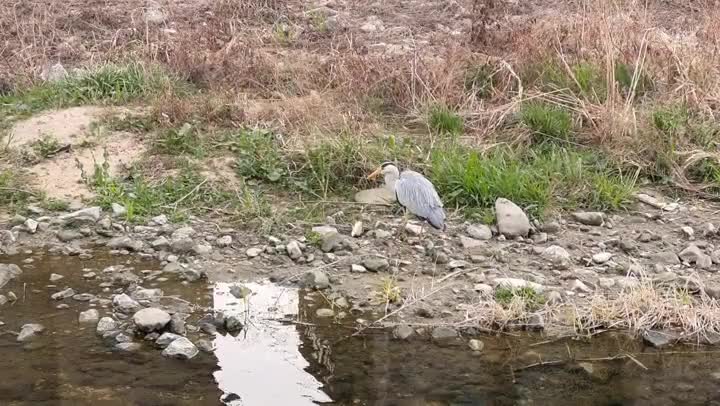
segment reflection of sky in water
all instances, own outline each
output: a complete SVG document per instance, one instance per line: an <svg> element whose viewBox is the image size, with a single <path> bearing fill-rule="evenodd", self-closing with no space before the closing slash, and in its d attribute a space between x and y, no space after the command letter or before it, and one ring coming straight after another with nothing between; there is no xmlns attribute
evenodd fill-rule
<svg viewBox="0 0 720 406"><path fill-rule="evenodd" d="M242 399L228 404L235 406L296 405L314 405L318 402L331 402L328 396L320 389L322 385L310 374L304 370L309 364L299 351L301 343L299 334L294 325L285 325L268 319L276 319L298 314L298 291L292 288L280 287L269 283L265 284L248 283L244 285L252 291L247 310L244 300L235 298L229 291L233 284L217 283L213 291L214 310L238 315L241 320L245 320L246 309L249 321L243 323L247 326L237 337L217 335L214 342L220 370L215 373L215 378L224 392L237 394Z"/></svg>

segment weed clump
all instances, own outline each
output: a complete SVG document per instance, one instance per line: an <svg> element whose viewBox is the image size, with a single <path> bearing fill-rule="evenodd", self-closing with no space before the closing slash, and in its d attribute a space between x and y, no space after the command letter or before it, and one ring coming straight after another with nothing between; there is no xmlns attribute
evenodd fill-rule
<svg viewBox="0 0 720 406"><path fill-rule="evenodd" d="M526 311L533 311L539 309L546 301L546 297L531 287L513 288L500 286L495 291L495 301L504 306L508 306L517 301L521 302Z"/></svg>
<svg viewBox="0 0 720 406"><path fill-rule="evenodd" d="M462 117L444 105L435 105L430 108L428 115L428 127L435 133L441 135L446 135L457 136L463 133L464 126L464 122Z"/></svg>
<svg viewBox="0 0 720 406"><path fill-rule="evenodd" d="M571 139L572 121L572 117L570 113L562 107L539 102L529 102L522 107L521 114L521 120L527 127L533 131L534 141L537 145L548 142L555 143L568 141Z"/></svg>

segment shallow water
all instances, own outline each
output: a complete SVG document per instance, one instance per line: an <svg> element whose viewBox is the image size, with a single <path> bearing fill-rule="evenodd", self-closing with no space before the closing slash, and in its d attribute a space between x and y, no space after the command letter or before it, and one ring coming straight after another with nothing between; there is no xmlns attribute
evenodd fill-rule
<svg viewBox="0 0 720 406"><path fill-rule="evenodd" d="M240 334L210 337L191 332L188 336L193 342L205 337L214 341L215 354L202 353L190 361L167 359L148 341L138 353L118 352L94 333L94 325L82 326L77 323L77 314L95 305L103 315L112 313L100 303L50 299L50 295L69 286L79 293L90 293L108 299L113 292L103 292L98 281L85 279L82 274L92 271L99 275L106 266L122 264L133 268L135 274L148 276L161 265L124 256L97 255L89 260L40 253L0 259L22 265L25 273L2 289L2 295L14 291L19 300L0 309L0 382L0 405L308 405L317 404L360 405L666 405L679 404L720 405L720 359L712 348L675 347L663 353L619 334L605 333L590 342L563 340L540 344L545 339L536 335L509 335L482 338L486 349L477 355L468 349L465 340L449 346L438 346L421 339L399 343L386 334L377 332L353 338L354 329L315 317L315 309L324 304L324 298L291 288L262 283L244 285L254 293L246 300L230 295L231 284L182 284L175 280L142 282L144 288L160 287L166 296L177 296L191 303L238 314L247 326ZM13 333L29 322L44 324L47 332L29 343L18 343ZM66 276L52 287L48 279L52 272ZM189 321L191 325L205 312L197 312ZM58 303L68 304L68 309L56 309ZM33 264L22 264L30 256ZM558 361L552 365L530 365Z"/></svg>

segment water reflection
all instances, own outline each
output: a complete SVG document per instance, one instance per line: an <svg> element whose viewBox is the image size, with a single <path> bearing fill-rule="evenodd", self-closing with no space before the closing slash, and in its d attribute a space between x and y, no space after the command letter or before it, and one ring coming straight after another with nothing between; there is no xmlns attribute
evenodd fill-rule
<svg viewBox="0 0 720 406"><path fill-rule="evenodd" d="M238 299L229 292L233 284L218 283L213 290L214 310L237 315L245 322L245 329L236 337L218 334L215 339L216 353L220 370L215 373L220 389L227 394L236 394L240 398L226 403L232 405L313 405L317 402L328 402L332 400L320 389L322 385L312 375L305 371L309 363L300 352L301 342L300 334L294 325L283 323L277 320L297 315L299 306L298 293L296 289L281 287L267 283L263 284L249 283L244 285L253 292L248 300Z"/></svg>

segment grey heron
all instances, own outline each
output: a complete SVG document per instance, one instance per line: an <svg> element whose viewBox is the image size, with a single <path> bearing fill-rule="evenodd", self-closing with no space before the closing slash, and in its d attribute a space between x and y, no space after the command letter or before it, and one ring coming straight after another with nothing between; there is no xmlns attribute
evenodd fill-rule
<svg viewBox="0 0 720 406"><path fill-rule="evenodd" d="M446 227L445 222L446 215L440 198L433 184L425 177L421 174L410 170L405 170L400 172L397 166L390 162L385 162L367 177L371 180L381 174L384 176L385 186L393 192L398 203L407 211L426 221L433 227L439 230L445 231Z"/></svg>

